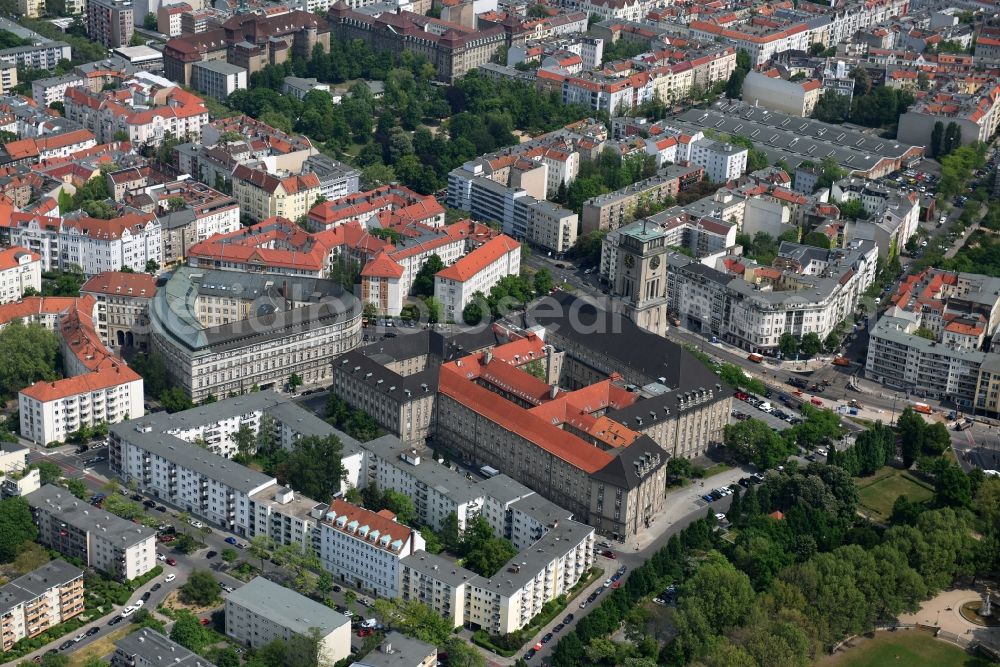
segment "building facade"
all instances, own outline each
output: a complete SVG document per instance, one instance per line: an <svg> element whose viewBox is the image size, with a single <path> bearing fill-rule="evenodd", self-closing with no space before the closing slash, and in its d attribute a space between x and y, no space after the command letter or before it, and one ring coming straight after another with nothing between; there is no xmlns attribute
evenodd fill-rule
<svg viewBox="0 0 1000 667"><path fill-rule="evenodd" d="M83 571L59 559L50 562L25 575L19 577L0 587L0 630L2 634L2 649L8 651L20 640L34 637L84 612L84 582Z"/></svg>
<svg viewBox="0 0 1000 667"><path fill-rule="evenodd" d="M38 542L70 558L75 558L121 581L136 579L156 567L156 532L152 530L98 509L77 498L61 487L47 484L26 496L38 529Z"/></svg>
<svg viewBox="0 0 1000 667"><path fill-rule="evenodd" d="M0 250L0 304L7 303L20 300L26 289L31 288L37 294L41 294L41 256L23 247L13 247Z"/></svg>

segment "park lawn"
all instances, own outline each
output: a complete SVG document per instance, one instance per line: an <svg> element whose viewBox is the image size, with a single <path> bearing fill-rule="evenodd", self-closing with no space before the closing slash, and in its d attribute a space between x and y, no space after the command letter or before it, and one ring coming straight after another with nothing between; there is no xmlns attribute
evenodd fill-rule
<svg viewBox="0 0 1000 667"><path fill-rule="evenodd" d="M899 496L906 495L911 502L916 502L930 499L933 494L932 488L903 471L888 467L885 467L874 475L858 480L860 506L884 520L891 515L893 505Z"/></svg>
<svg viewBox="0 0 1000 667"><path fill-rule="evenodd" d="M880 632L872 639L863 639L855 646L833 656L824 657L817 662L817 667L896 667L909 666L932 667L987 667L993 663L985 659L970 655L956 646L934 638L929 634L914 630L891 632Z"/></svg>

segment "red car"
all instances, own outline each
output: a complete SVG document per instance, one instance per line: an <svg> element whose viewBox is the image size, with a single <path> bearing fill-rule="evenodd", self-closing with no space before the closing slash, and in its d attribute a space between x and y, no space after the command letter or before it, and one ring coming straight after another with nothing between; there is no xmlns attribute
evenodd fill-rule
<svg viewBox="0 0 1000 667"><path fill-rule="evenodd" d="M360 637L366 637L371 635L375 632L370 628L360 628L356 634Z"/></svg>
<svg viewBox="0 0 1000 667"><path fill-rule="evenodd" d="M746 401L749 397L748 393L738 391L734 393L734 397L739 400L744 401Z"/></svg>
<svg viewBox="0 0 1000 667"><path fill-rule="evenodd" d="M165 562L169 565L174 566L177 564L176 560L173 558L167 558Z"/></svg>
<svg viewBox="0 0 1000 667"><path fill-rule="evenodd" d="M163 535L159 538L162 543L168 543L174 541L176 538L176 536L168 534L167 535Z"/></svg>
<svg viewBox="0 0 1000 667"><path fill-rule="evenodd" d="M211 621L209 618L201 618L200 621L201 625L206 626L210 625Z"/></svg>
<svg viewBox="0 0 1000 667"><path fill-rule="evenodd" d="M602 556L603 556L610 559L617 559L617 554L616 554L612 551L608 550L604 550L600 552Z"/></svg>

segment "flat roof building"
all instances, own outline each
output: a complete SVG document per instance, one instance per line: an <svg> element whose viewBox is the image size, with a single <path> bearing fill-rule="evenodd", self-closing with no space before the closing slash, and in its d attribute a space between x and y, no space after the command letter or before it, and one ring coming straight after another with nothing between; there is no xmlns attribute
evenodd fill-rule
<svg viewBox="0 0 1000 667"><path fill-rule="evenodd" d="M226 635L251 648L258 648L276 639L287 640L296 635L308 637L312 631L319 631L318 659L321 664L332 664L347 657L351 651L351 633L350 620L339 612L261 577L256 578L228 595L225 602Z"/></svg>

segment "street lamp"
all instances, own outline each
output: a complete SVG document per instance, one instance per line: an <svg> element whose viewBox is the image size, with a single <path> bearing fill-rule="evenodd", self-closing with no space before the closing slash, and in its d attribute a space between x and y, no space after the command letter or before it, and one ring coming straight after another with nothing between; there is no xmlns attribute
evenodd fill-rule
<svg viewBox="0 0 1000 667"><path fill-rule="evenodd" d="M894 391L893 398L892 412L891 415L890 426L894 426L895 416L896 404L899 397L897 392L896 394Z"/></svg>

